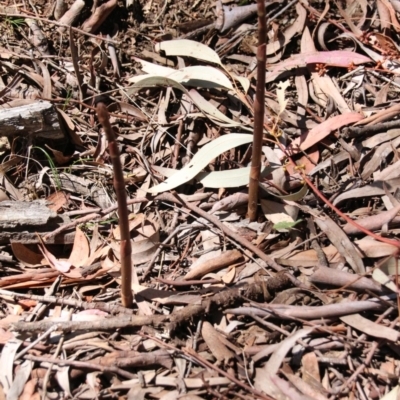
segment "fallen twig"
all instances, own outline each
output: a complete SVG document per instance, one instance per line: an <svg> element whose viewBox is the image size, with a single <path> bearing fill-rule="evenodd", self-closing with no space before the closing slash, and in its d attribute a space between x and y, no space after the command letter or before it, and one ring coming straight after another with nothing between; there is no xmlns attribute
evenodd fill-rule
<svg viewBox="0 0 400 400"><path fill-rule="evenodd" d="M145 325L149 325L159 327L166 322L169 322L168 330L173 331L181 324L186 322L191 318L207 313L212 306L227 306L232 305L244 298L258 298L282 290L292 284L287 274L280 273L264 282L247 285L237 288L233 288L219 292L202 300L201 304L189 305L168 315L135 316L131 315L124 315L92 321L73 321L63 322L47 320L27 323L22 321L13 324L14 329L21 332L33 332L44 331L48 329L53 325L57 325L57 329L66 332L81 330L113 330L118 328L131 327L140 327Z"/></svg>

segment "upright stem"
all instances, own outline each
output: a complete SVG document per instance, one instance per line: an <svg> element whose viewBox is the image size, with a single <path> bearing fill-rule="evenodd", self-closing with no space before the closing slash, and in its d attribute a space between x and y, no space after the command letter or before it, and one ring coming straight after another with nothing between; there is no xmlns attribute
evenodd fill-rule
<svg viewBox="0 0 400 400"><path fill-rule="evenodd" d="M257 217L258 194L261 165L262 143L263 136L264 114L265 108L264 103L265 95L266 53L266 21L265 0L257 0L258 28L257 70L256 95L254 105L254 130L253 137L252 158L249 185L249 192L248 215L250 221L255 221Z"/></svg>
<svg viewBox="0 0 400 400"><path fill-rule="evenodd" d="M98 100L96 107L98 118L105 132L109 145L109 151L113 166L114 178L113 183L117 198L119 219L120 237L120 251L121 273L121 295L122 305L127 308L132 307L133 299L131 283L132 275L132 262L131 255L132 251L130 238L129 223L126 194L122 168L119 151L114 132L111 126L107 108L104 102Z"/></svg>

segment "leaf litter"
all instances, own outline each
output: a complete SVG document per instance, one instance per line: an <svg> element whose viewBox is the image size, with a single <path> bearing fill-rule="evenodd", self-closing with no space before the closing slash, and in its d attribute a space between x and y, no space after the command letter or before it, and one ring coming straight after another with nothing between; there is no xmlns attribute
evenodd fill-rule
<svg viewBox="0 0 400 400"><path fill-rule="evenodd" d="M268 26L264 136L258 219L252 223L246 218L256 82L257 29L255 3L227 1L186 3L175 1L82 2L50 4L37 0L25 5L5 2L0 8L1 62L0 207L0 397L9 399L108 398L135 399L340 399L397 399L400 369L398 304L399 194L399 89L400 3L396 0L331 2L283 1L266 2ZM121 237L113 179L114 175L106 138L94 111L94 97L105 94L120 153L128 202L133 271L131 285L135 298L132 310L121 306Z"/></svg>

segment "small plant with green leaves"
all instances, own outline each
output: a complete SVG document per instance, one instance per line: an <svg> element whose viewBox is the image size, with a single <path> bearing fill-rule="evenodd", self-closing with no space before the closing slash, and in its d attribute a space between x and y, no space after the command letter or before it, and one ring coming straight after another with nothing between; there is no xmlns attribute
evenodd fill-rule
<svg viewBox="0 0 400 400"><path fill-rule="evenodd" d="M300 219L292 222L286 221L279 222L273 225L273 229L277 230L278 231L286 231L286 232L293 228L304 220Z"/></svg>
<svg viewBox="0 0 400 400"><path fill-rule="evenodd" d="M73 91L71 87L68 87L66 97L63 106L63 110L64 112L69 105L70 103L70 101L73 95Z"/></svg>
<svg viewBox="0 0 400 400"><path fill-rule="evenodd" d="M25 19L23 18L5 17L4 22L5 26L11 30L17 29L21 27L25 24Z"/></svg>
<svg viewBox="0 0 400 400"><path fill-rule="evenodd" d="M54 179L56 187L57 190L61 190L61 182L57 167L55 165L53 160L46 150L40 147L33 147L33 149L39 150L43 153L47 160L49 164L49 166L52 172L52 175Z"/></svg>

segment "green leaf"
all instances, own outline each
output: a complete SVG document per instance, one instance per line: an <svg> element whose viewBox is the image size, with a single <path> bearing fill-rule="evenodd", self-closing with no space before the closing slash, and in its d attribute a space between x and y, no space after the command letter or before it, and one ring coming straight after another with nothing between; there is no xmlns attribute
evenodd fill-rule
<svg viewBox="0 0 400 400"><path fill-rule="evenodd" d="M294 227L298 224L304 220L301 219L293 222L285 221L283 221L273 225L273 227L274 229L279 231L282 230L286 230L290 229Z"/></svg>

